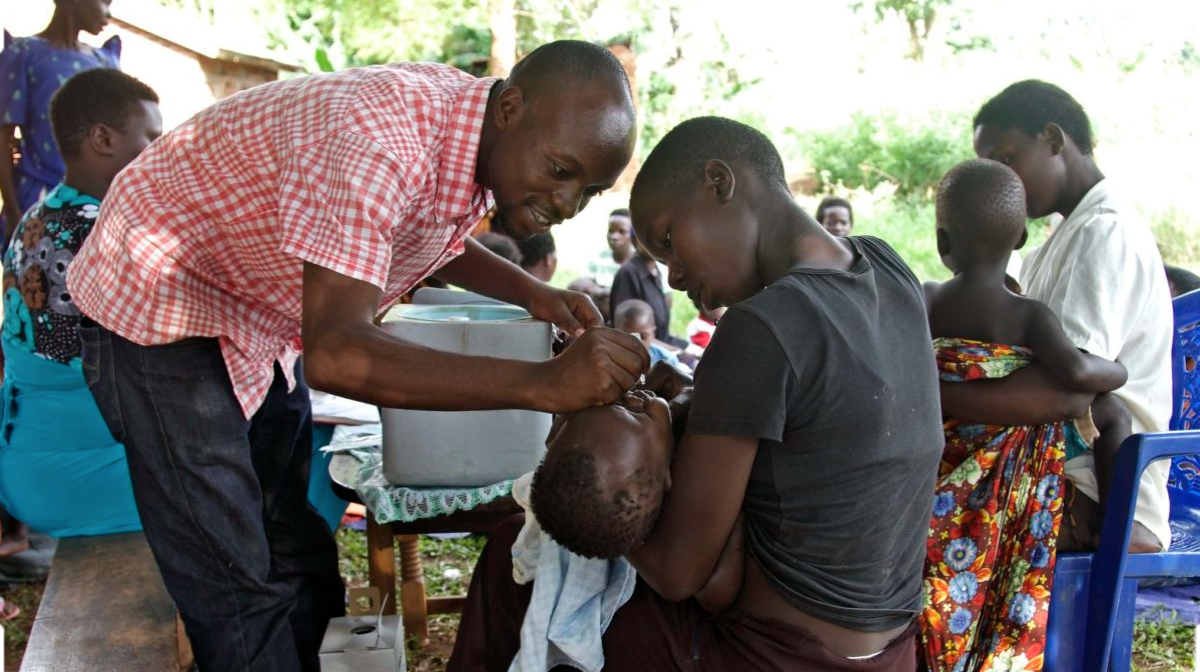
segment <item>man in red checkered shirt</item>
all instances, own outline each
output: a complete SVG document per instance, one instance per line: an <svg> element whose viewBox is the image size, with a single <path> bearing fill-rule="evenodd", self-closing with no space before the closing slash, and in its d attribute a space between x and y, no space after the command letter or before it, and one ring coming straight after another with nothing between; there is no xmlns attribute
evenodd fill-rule
<svg viewBox="0 0 1200 672"><path fill-rule="evenodd" d="M619 63L606 49L583 42L556 42L539 48L516 66L508 80L477 79L439 64L399 64L351 70L267 84L216 103L158 141L114 180L93 233L72 265L67 286L86 318L81 332L87 380L112 431L126 446L139 512L164 579L181 612L201 670L318 670L316 651L327 619L344 612L334 539L305 498L312 438L306 380L320 389L388 407L449 410L522 408L561 413L616 400L649 365L643 347L627 334L601 328L600 314L585 295L552 289L484 248L467 235L494 201L505 230L522 237L542 232L581 211L590 198L613 184L632 155L636 128L629 84ZM577 338L561 356L543 364L441 353L407 343L374 326L372 318L416 283L429 275L527 308L534 316L557 324Z"/></svg>

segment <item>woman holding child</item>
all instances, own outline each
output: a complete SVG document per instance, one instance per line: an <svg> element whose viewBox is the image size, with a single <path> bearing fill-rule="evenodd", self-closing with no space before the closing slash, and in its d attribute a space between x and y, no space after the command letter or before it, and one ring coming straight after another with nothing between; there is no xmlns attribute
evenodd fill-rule
<svg viewBox="0 0 1200 672"><path fill-rule="evenodd" d="M884 242L871 238L836 239L797 206L785 183L781 158L765 136L737 122L712 117L686 121L666 136L647 159L633 188L632 207L637 235L654 257L668 263L671 285L708 307L729 306L697 371L686 431L678 442L662 502L644 502L658 518L648 536L625 554L640 575L637 588L603 635L604 670L823 670L906 671L916 667L915 626L934 478L942 444L935 371L920 287L908 268ZM513 529L495 534L476 571L450 670L506 670L512 659L530 592L512 583L508 549ZM725 606L705 599L711 614L694 598L730 566L724 560L745 546L744 574ZM591 503L578 501L582 519Z"/></svg>

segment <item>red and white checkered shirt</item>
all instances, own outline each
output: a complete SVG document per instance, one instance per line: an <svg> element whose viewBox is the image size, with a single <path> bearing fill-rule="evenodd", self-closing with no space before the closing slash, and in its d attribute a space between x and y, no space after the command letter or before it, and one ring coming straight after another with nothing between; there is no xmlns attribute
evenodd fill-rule
<svg viewBox="0 0 1200 672"><path fill-rule="evenodd" d="M141 345L163 344L198 336L218 338L235 393L247 418L261 405L273 378L273 364L279 361L291 388L293 366L301 350L302 270L306 261L382 288L381 309L464 250L464 239L491 205L491 194L474 182L479 137L493 79L478 79L444 65L392 64L268 83L221 101L158 140L117 177L104 200L98 222L69 271L68 288L81 312L123 337Z"/></svg>

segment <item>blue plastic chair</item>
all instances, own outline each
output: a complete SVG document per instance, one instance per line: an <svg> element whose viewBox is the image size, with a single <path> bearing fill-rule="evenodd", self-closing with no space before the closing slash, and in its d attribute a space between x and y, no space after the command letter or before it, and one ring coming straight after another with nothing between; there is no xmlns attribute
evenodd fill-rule
<svg viewBox="0 0 1200 672"><path fill-rule="evenodd" d="M1127 672L1131 666L1134 611L1138 579L1153 577L1200 577L1200 510L1200 472L1197 459L1200 449L1200 413L1200 376L1195 367L1200 358L1200 289L1174 300L1175 341L1172 349L1173 413L1169 432L1133 435L1122 444L1116 463L1098 549L1095 554L1062 554L1057 561L1049 618L1045 670L1049 672ZM1168 553L1130 555L1126 554L1141 473L1150 462L1174 457L1169 493L1171 498L1172 547Z"/></svg>

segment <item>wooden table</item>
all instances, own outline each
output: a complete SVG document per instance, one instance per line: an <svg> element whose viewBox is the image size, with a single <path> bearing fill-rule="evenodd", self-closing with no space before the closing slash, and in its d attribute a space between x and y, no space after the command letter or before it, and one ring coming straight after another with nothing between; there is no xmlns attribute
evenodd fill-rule
<svg viewBox="0 0 1200 672"><path fill-rule="evenodd" d="M465 595L431 597L426 595L424 578L418 547L419 534L467 532L487 534L511 516L523 510L511 497L504 497L471 510L407 523L377 524L368 509L367 532L369 584L379 590L381 599L385 601L385 614L396 614L396 566L395 545L398 540L400 548L400 601L402 618L406 635L415 637L418 643L426 643L428 636L427 616L431 614L460 613L466 600ZM361 503L355 492L334 482L332 487L340 496L348 501Z"/></svg>

